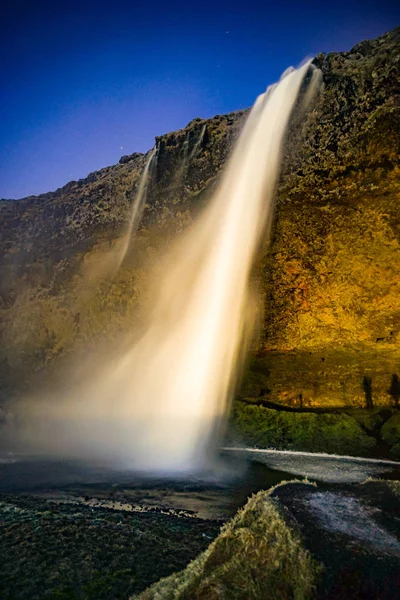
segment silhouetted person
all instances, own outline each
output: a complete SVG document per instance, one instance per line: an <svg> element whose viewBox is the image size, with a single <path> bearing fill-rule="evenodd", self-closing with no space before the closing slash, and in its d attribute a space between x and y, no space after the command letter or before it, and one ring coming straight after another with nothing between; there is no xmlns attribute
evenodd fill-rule
<svg viewBox="0 0 400 600"><path fill-rule="evenodd" d="M266 387L267 388L261 388L259 393L259 397L265 396L266 395L270 393L271 391L270 389Z"/></svg>
<svg viewBox="0 0 400 600"><path fill-rule="evenodd" d="M372 381L371 377L367 376L363 376L363 387L365 395L366 404L366 408L369 409L373 409L372 390Z"/></svg>
<svg viewBox="0 0 400 600"><path fill-rule="evenodd" d="M391 386L390 387L388 391L388 392L392 397L394 400L396 410L398 407L399 409L400 388L400 383L399 378L397 374L392 374Z"/></svg>

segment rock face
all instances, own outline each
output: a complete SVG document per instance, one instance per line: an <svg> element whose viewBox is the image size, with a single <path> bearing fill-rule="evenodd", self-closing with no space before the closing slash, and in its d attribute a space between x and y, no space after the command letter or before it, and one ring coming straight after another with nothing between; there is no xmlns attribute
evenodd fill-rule
<svg viewBox="0 0 400 600"><path fill-rule="evenodd" d="M400 197L399 159L400 155L400 29L396 30L378 39L360 43L348 53L320 55L313 61L322 69L325 88L313 110L299 123L294 122L287 149L286 166L278 197L275 235L264 272L267 298L265 337L265 347L273 351L269 361L273 381L269 387L275 400L309 404L367 404L363 381L365 376L371 379L372 401L379 404L394 403L389 391L391 378L400 367L399 345L400 339L400 220L398 208Z"/></svg>
<svg viewBox="0 0 400 600"><path fill-rule="evenodd" d="M398 210L399 191L400 117L400 33L399 29L373 42L363 42L348 53L319 56L313 61L322 69L325 89L314 109L300 126L294 123L293 139L288 146L287 173L279 195L275 237L271 256L273 267L269 271L272 306L268 320L268 345L277 347L310 348L321 346L379 342L394 345L400 341L400 305L396 300L400 292L399 261L400 220Z"/></svg>
<svg viewBox="0 0 400 600"><path fill-rule="evenodd" d="M244 395L270 394L270 400L283 403L312 405L364 404L367 396L363 378L370 377L373 404L394 403L389 391L391 378L400 367L400 218L398 208L400 197L400 27L376 40L362 42L349 52L316 56L314 62L323 72L324 90L307 113L295 112L289 131L281 180L278 188L275 227L271 245L262 252L255 273L265 298L265 325L258 354L242 391ZM2 237L0 243L0 372L4 398L23 381L24 377L78 348L87 348L103 336L114 337L129 322L133 327L142 296L146 294L146 261L157 254L175 233L187 227L210 194L247 113L239 112L207 120L195 119L185 129L156 138L157 160L151 170L142 227L118 274L113 271L147 155L137 154L122 157L118 165L107 167L51 193L15 201L0 201Z"/></svg>

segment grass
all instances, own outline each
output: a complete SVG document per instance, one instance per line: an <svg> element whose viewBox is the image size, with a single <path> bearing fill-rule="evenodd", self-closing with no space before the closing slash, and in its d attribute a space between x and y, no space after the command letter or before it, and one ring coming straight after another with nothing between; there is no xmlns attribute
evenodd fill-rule
<svg viewBox="0 0 400 600"><path fill-rule="evenodd" d="M126 600L131 594L140 592L157 580L183 568L204 549L219 532L220 523L151 513L132 513L95 507L50 504L38 498L0 495L0 600Z"/></svg>
<svg viewBox="0 0 400 600"><path fill-rule="evenodd" d="M400 458L400 412L396 412L391 418L386 421L381 430L382 439L388 444L391 445L390 454L395 458Z"/></svg>
<svg viewBox="0 0 400 600"><path fill-rule="evenodd" d="M367 479L363 482L363 486L372 483L377 483L382 484L389 488L392 493L400 498L400 481L396 480L386 480L381 478L367 477Z"/></svg>
<svg viewBox="0 0 400 600"><path fill-rule="evenodd" d="M393 480L391 481L387 481L387 484L388 486L394 494L400 498L400 481Z"/></svg>
<svg viewBox="0 0 400 600"><path fill-rule="evenodd" d="M322 568L303 547L299 535L287 525L277 504L270 496L271 491L261 491L252 497L236 516L223 527L220 534L202 554L188 565L186 569L158 582L135 599L139 600L307 600L314 596L315 588Z"/></svg>
<svg viewBox="0 0 400 600"><path fill-rule="evenodd" d="M248 445L253 447L315 451L342 454L367 455L376 444L376 440L367 434L360 423L351 416L343 413L336 414L297 413L284 412L238 401L233 404L227 443Z"/></svg>

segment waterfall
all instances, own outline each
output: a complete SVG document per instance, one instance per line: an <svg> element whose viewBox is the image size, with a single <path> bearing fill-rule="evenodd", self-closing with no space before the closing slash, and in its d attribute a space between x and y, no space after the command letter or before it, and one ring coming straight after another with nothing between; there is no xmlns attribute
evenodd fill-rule
<svg viewBox="0 0 400 600"><path fill-rule="evenodd" d="M189 162L196 158L198 154L201 145L203 141L206 130L206 125L205 122L202 128L201 128L199 136L194 145L189 157Z"/></svg>
<svg viewBox="0 0 400 600"><path fill-rule="evenodd" d="M182 156L174 172L171 186L172 188L181 192L190 166L193 160L197 158L203 141L206 129L206 124L204 124L200 131L191 151L189 153L190 139L193 133L189 130L187 133L182 146Z"/></svg>
<svg viewBox="0 0 400 600"><path fill-rule="evenodd" d="M142 173L139 181L139 185L134 198L128 228L124 238L123 245L116 266L116 271L119 270L129 249L132 239L138 228L140 223L146 201L146 196L147 188L150 172L150 167L152 164L153 160L157 155L157 147L154 147L149 153Z"/></svg>
<svg viewBox="0 0 400 600"><path fill-rule="evenodd" d="M98 368L97 376L90 378L64 400L55 400L37 413L51 419L53 447L90 455L108 454L119 457L134 467L168 472L195 469L203 464L214 435L220 428L228 411L238 372L251 336L255 318L249 288L250 273L258 247L269 233L274 209L274 197L287 125L305 79L312 68L309 63L298 69L287 70L278 83L270 87L256 100L234 149L218 188L207 207L194 224L170 249L156 273L151 304L141 337ZM138 202L142 194L154 151L150 155L139 187ZM315 93L317 78L311 77ZM136 218L134 211L131 220L132 229ZM41 440L47 439L42 427ZM307 102L312 95L307 91Z"/></svg>

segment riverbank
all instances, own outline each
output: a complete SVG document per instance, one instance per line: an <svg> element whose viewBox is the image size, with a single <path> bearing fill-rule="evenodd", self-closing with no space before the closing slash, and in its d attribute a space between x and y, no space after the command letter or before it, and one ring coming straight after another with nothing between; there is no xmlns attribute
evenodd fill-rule
<svg viewBox="0 0 400 600"><path fill-rule="evenodd" d="M331 453L342 455L362 456L397 460L400 456L400 411L393 408L376 408L371 410L350 408L323 409L301 408L294 409L284 406L274 405L259 398L237 399L233 404L226 439L226 446L237 446Z"/></svg>

